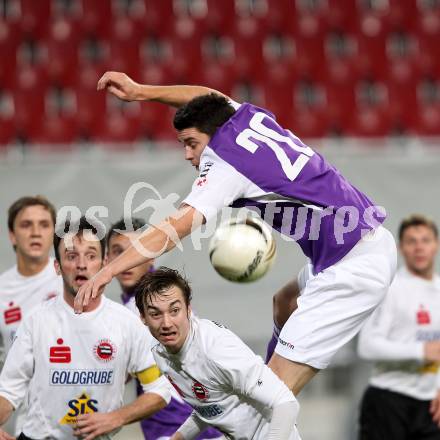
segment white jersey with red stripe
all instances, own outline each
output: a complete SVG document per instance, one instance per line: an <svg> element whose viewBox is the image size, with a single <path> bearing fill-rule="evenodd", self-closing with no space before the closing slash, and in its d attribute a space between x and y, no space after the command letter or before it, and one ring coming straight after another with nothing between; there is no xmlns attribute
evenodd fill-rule
<svg viewBox="0 0 440 440"><path fill-rule="evenodd" d="M19 273L16 265L11 268L0 275L0 330L3 341L4 353L8 352L20 322L32 311L35 306L39 305L44 301L53 297L63 292L63 286L62 277L57 274L54 267L54 260L51 258L45 268L37 274L32 276L24 276Z"/></svg>
<svg viewBox="0 0 440 440"><path fill-rule="evenodd" d="M193 408L192 417L201 430L207 426L213 426L225 434L227 438L238 440L251 439L267 439L272 412L274 406L288 402L296 402L295 398L288 388L258 356L232 332L224 327L209 320L192 317L190 332L181 350L176 354L169 353L164 346L158 343L152 349L154 357L159 368L181 395ZM296 427L290 439L299 439Z"/></svg>
<svg viewBox="0 0 440 440"><path fill-rule="evenodd" d="M46 302L36 309L22 322L8 355L0 377L0 394L16 408L27 396L28 412L22 433L31 438L75 439L72 428L78 415L88 413L113 411L123 404L123 392L127 375L148 371L156 365L149 349L150 337L147 329L135 315L121 305L103 297L99 305L95 310L78 315L74 313L73 308L66 303L62 295Z"/></svg>

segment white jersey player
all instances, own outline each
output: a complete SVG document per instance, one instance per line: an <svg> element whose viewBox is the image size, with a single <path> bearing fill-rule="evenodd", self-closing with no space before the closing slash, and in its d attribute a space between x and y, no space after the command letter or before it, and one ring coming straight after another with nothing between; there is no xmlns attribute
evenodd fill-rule
<svg viewBox="0 0 440 440"><path fill-rule="evenodd" d="M185 401L192 406L193 412L172 439L194 439L205 427L212 425L231 439L299 439L295 424L299 406L291 391L286 386L263 361L261 357L257 356L234 334L224 327L208 320L191 317L191 290L187 282L177 271L166 268L160 268L153 273L145 275L140 281L136 290L136 302L144 321L149 327L152 334L159 342L152 350L159 369L166 375Z"/></svg>
<svg viewBox="0 0 440 440"><path fill-rule="evenodd" d="M140 426L146 440L167 440L188 417L191 414L192 408L182 400L181 396L173 389L171 399L169 403L164 409L141 421ZM142 230L145 226L145 222L138 218L132 218L121 220L112 225L107 235L107 244L108 250L107 254L109 263L116 258L127 249L131 245L131 241L136 240L141 234ZM139 311L135 302L135 289L137 284L144 274L154 270L153 262L149 262L131 269L119 275L117 279L122 290L121 298L124 305L139 317ZM207 428L198 438L198 440L220 438L222 434L211 428ZM142 393L142 388L137 380L136 382L137 394ZM147 327L145 327L152 341L154 340ZM134 229L127 232L127 225L129 225ZM124 232L119 233L115 231Z"/></svg>
<svg viewBox="0 0 440 440"><path fill-rule="evenodd" d="M360 332L358 350L361 357L375 361L375 369L368 388L363 399L360 421L360 440L388 439L397 440L405 438L436 439L440 438L440 430L437 425L440 421L440 277L434 273L434 259L438 249L438 233L435 224L424 216L414 215L403 221L399 229L400 247L406 265L399 270L384 301Z"/></svg>
<svg viewBox="0 0 440 440"><path fill-rule="evenodd" d="M35 306L39 305L44 301L62 293L62 279L55 271L53 259L49 255L53 240L56 213L53 205L45 198L41 196L27 196L16 200L8 209L8 222L9 236L16 254L16 264L0 275L0 331L3 344L1 348L3 361L10 348L18 327L22 320L28 316ZM24 409L19 409L4 428L9 432L18 435L21 431Z"/></svg>
<svg viewBox="0 0 440 440"><path fill-rule="evenodd" d="M4 423L13 410L26 398L28 405L26 418L20 439L73 439L80 435L89 440L99 437L108 438L123 425L140 419L153 413L164 407L169 400L172 388L169 383L159 372L149 349L149 333L137 317L120 305L103 297L92 303L84 315L79 316L74 313L73 306L74 297L80 285L95 274L102 266L105 247L105 240L99 241L92 225L82 218L78 226L68 224L65 228L78 231L71 237L71 246L66 239L55 236L54 243L57 269L64 280L64 294L49 301L34 310L21 324L6 360L0 379L0 424ZM137 376L142 384L145 392L132 403L121 408L127 373ZM0 432L0 439L12 438L3 432Z"/></svg>

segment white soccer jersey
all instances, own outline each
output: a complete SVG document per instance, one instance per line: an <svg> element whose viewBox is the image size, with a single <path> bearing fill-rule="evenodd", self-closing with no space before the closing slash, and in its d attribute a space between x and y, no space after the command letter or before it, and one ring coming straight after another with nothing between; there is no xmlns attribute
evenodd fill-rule
<svg viewBox="0 0 440 440"><path fill-rule="evenodd" d="M374 373L370 381L371 385L403 394L421 400L429 400L433 398L440 385L437 381L439 367L438 363L429 363L424 361L424 345L426 341L440 340L440 277L436 275L431 282L412 274L405 268L401 268L397 274L384 301L360 332L358 350L361 357L376 361Z"/></svg>
<svg viewBox="0 0 440 440"><path fill-rule="evenodd" d="M22 323L6 360L0 379L0 395L7 399L16 408L27 395L28 413L23 429L24 434L32 438L74 439L72 427L78 415L87 413L112 411L120 407L122 403L124 386L127 374L140 372L155 364L149 348L150 341L148 331L137 316L122 306L104 297L96 310L77 315L65 301L63 297L59 296L35 309Z"/></svg>
<svg viewBox="0 0 440 440"><path fill-rule="evenodd" d="M199 425L212 425L229 437L235 440L256 439L267 439L272 410L275 405L295 400L293 395L282 381L266 366L261 358L253 353L237 336L227 329L211 321L192 317L190 333L184 345L178 354L169 354L162 345L158 344L153 347L153 354L160 370L165 374L184 400L194 408L193 414Z"/></svg>
<svg viewBox="0 0 440 440"><path fill-rule="evenodd" d="M45 268L39 273L33 276L26 277L19 273L16 265L0 275L0 330L3 341L5 354L9 351L13 339L21 320L27 316L32 310L36 306L49 299L63 292L63 286L62 277L57 274L54 267L54 260L51 258Z"/></svg>

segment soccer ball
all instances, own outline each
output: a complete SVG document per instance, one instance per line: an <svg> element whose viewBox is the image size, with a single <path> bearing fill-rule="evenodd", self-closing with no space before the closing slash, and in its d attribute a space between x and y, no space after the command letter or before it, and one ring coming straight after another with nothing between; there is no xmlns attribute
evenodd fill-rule
<svg viewBox="0 0 440 440"><path fill-rule="evenodd" d="M265 275L274 262L276 253L276 244L269 228L261 219L251 216L242 219L236 218L229 220L221 225L216 231L210 242L209 253L211 263L218 274L231 281L243 283L255 281Z"/></svg>

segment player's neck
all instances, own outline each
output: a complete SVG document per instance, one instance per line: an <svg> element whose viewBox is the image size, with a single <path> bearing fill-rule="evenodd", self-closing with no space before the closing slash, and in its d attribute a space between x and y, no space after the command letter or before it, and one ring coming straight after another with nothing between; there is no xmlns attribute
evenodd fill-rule
<svg viewBox="0 0 440 440"><path fill-rule="evenodd" d="M412 274L415 276L416 276L428 281L432 281L434 276L434 268L432 267L428 268L424 270L420 271L415 270L407 266L407 270Z"/></svg>
<svg viewBox="0 0 440 440"><path fill-rule="evenodd" d="M36 275L44 270L49 262L49 255L45 258L39 259L31 259L17 252L17 269L19 273L23 276L28 277Z"/></svg>
<svg viewBox="0 0 440 440"><path fill-rule="evenodd" d="M98 308L101 302L102 295L98 297L90 300L89 304L85 307L83 311L86 313L91 312ZM63 297L66 303L73 309L74 307L74 297L68 292L64 289L63 293Z"/></svg>

